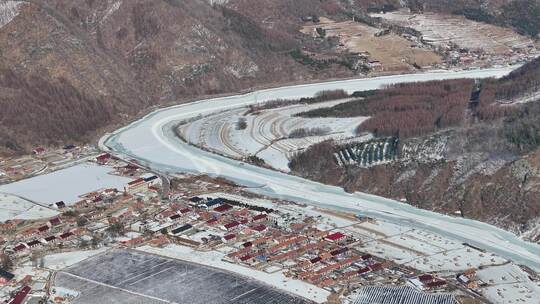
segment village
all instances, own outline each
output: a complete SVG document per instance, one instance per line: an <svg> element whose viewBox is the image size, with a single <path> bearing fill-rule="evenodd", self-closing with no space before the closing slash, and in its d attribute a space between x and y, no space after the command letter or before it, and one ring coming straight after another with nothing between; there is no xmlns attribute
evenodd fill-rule
<svg viewBox="0 0 540 304"><path fill-rule="evenodd" d="M525 301L534 297L539 278L534 271L516 265L485 250L420 231L407 229L360 214L350 214L322 209L291 201L275 200L250 193L243 188L222 179L185 174L173 176L170 182L132 161L125 161L107 153L81 153L80 158L93 165L110 168L109 174L122 179L123 184L79 194L78 200L57 201L43 207L50 208L55 214L43 213L41 218L5 220L0 226L2 253L0 276L0 299L10 304L31 303L72 303L86 290L73 290L57 284L55 279L63 269L91 257L114 249L131 250L182 259L197 259L193 262L228 269L251 269L247 276L281 278L268 280L264 283L318 303L325 303L329 295L336 295L345 303L355 303L356 289L365 286L384 288L405 288L402 292L416 291L426 298L426 303L433 300L430 296L440 297L435 303L455 303L456 299L475 299L480 301L486 297L517 297ZM504 271L498 271L503 278L489 276L484 269L507 267L523 276L513 284L520 285L520 294L497 289L497 281L516 279L505 276ZM291 281L309 286L308 291L293 288ZM18 160L4 160L2 169L13 166ZM51 191L62 190L57 184ZM92 151L89 147L80 151Z"/></svg>
<svg viewBox="0 0 540 304"><path fill-rule="evenodd" d="M415 14L407 10L400 10L391 12L370 13L369 25L354 19L345 21L336 21L323 17L304 16L305 25L300 32L310 36L317 41L322 41L329 37L336 38L339 42L335 50L347 54L356 60L355 65L359 70L382 75L404 71L450 69L470 69L522 64L537 57L540 53L540 44L526 36L516 34L512 30L466 19L460 16L431 13ZM304 54L313 60L322 62L338 58L333 54L321 54L304 50Z"/></svg>

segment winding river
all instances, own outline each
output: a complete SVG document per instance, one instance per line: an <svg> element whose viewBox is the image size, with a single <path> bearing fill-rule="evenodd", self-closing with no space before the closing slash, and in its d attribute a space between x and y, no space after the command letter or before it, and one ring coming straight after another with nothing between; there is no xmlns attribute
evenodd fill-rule
<svg viewBox="0 0 540 304"><path fill-rule="evenodd" d="M327 82L267 89L236 96L208 99L157 110L130 124L102 138L100 142L101 147L133 159L157 171L165 173L178 173L182 172L199 173L223 177L243 185L255 187L250 191L278 198L302 201L308 204L338 210L363 214L405 226L429 231L483 248L506 258L540 271L540 245L527 242L520 239L513 234L482 222L448 216L424 210L396 201L362 193L347 194L342 188L330 186L271 170L247 164L204 151L181 141L174 135L173 128L180 121L199 116L278 98L288 99L313 96L317 92L322 90L343 89L349 92L379 88L385 85L396 83L445 79L499 77L506 75L513 69L511 67L454 72L435 72Z"/></svg>

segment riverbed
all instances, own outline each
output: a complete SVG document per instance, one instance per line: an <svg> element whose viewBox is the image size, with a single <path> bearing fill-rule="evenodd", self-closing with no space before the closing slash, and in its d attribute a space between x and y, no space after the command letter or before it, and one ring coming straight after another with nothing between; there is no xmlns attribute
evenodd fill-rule
<svg viewBox="0 0 540 304"><path fill-rule="evenodd" d="M401 75L328 82L284 87L262 90L242 95L208 99L157 110L111 134L107 134L100 142L103 149L109 149L117 153L136 160L152 169L165 173L191 172L223 177L246 186L258 186L251 191L274 197L302 201L308 204L338 210L363 214L397 224L429 231L483 248L515 262L526 265L538 271L540 270L540 245L523 241L513 234L493 226L477 221L448 216L420 209L400 202L362 193L347 193L341 188L322 184L271 170L254 166L204 151L179 140L173 130L178 121L274 99L292 99L311 96L322 90L344 89L350 93L357 91L375 89L394 83L464 78L502 77L511 71L513 67L503 67L490 69L453 72L433 72L421 74Z"/></svg>

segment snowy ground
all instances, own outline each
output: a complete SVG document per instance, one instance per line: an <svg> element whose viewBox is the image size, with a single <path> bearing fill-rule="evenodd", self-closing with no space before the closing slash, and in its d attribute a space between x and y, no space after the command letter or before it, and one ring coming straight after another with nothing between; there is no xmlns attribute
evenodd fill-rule
<svg viewBox="0 0 540 304"><path fill-rule="evenodd" d="M464 271L471 268L477 268L484 266L498 265L507 262L507 260L491 253L484 253L474 249L466 247L463 247L458 249L445 251L431 256L418 258L406 264L407 265L425 272L438 271L442 271L446 270L451 271Z"/></svg>
<svg viewBox="0 0 540 304"><path fill-rule="evenodd" d="M399 264L404 264L425 272L442 271L461 271L476 267L484 266L499 265L506 262L506 260L491 253L485 253L469 247L453 239L437 234L421 230L404 227L387 223L379 220L376 224L368 222L356 225L352 227L348 227L347 230L364 236L365 240L361 250L365 251L377 256L394 261Z"/></svg>
<svg viewBox="0 0 540 304"><path fill-rule="evenodd" d="M284 276L282 272L268 273L259 271L239 265L221 261L225 254L214 251L212 252L202 252L196 251L188 247L176 245L169 245L163 248L158 248L147 246L140 247L139 250L178 259L196 263L230 271L249 277L288 292L311 300L318 303L323 303L330 294L328 291L299 280L295 280Z"/></svg>
<svg viewBox="0 0 540 304"><path fill-rule="evenodd" d="M294 114L324 107L331 107L349 100L346 99L307 105L295 105L265 110L255 114L244 115L248 108L236 109L213 115L182 125L179 129L182 136L187 142L230 157L242 159L251 155L255 155L262 159L273 168L287 172L289 171L288 163L294 154L316 143L329 139L343 140L356 137L355 128L368 118L364 117L344 118L309 118L293 117ZM323 128L329 133L325 135L308 136L300 138L288 138L291 132L298 129L312 129L315 128ZM247 125L247 129L239 130L235 127L240 119L244 119Z"/></svg>
<svg viewBox="0 0 540 304"><path fill-rule="evenodd" d="M472 49L481 49L489 53L498 54L505 54L509 52L513 49L527 49L529 45L535 44L530 38L518 34L510 29L503 28L485 23L472 21L460 16L431 13L415 14L403 11L396 11L382 14L373 14L372 16L381 18L398 23L398 24L416 29L422 33L424 40L437 46L442 46L451 42L456 44L461 47Z"/></svg>
<svg viewBox="0 0 540 304"><path fill-rule="evenodd" d="M434 72L423 74L388 76L369 79L358 79L278 88L259 91L243 95L211 99L158 110L104 138L101 147L105 149L109 148L128 157L132 157L158 171L202 173L227 178L240 184L253 187L250 191L278 198L301 201L311 205L352 213L360 213L401 226L435 233L450 239L469 243L495 253L503 257L529 266L535 269L540 269L540 246L523 241L511 233L481 222L447 216L432 212L415 208L410 205L379 197L360 193L348 194L341 188L325 185L274 171L241 163L212 153L206 152L178 140L173 131L174 126L180 121L203 115L235 108L258 102L280 98L290 99L313 96L317 92L323 90L343 89L350 93L355 91L373 89L392 83L458 78L471 78L500 77L510 72L513 68L503 68L457 72Z"/></svg>
<svg viewBox="0 0 540 304"><path fill-rule="evenodd" d="M477 278L487 284L489 285L481 289L482 294L489 300L495 303L538 303L540 296L540 286L531 281L526 273L517 266L512 264L505 265L483 269L477 272Z"/></svg>
<svg viewBox="0 0 540 304"><path fill-rule="evenodd" d="M80 200L79 196L97 190L107 188L116 188L122 190L124 185L133 179L109 174L113 168L91 164L81 164L47 174L34 177L9 184L0 186L0 192L9 193L17 195L33 201L45 204L53 204L59 201L64 201L67 205L72 204Z"/></svg>
<svg viewBox="0 0 540 304"><path fill-rule="evenodd" d="M20 8L23 3L22 1L3 1L1 2L0 3L0 28L1 28L10 22L19 14Z"/></svg>
<svg viewBox="0 0 540 304"><path fill-rule="evenodd" d="M252 280L247 276L238 275L230 272L210 267L138 251L114 249L105 253L98 255L65 269L57 274L54 286L63 288L80 293L74 303L179 303L202 304L210 303L223 304L297 304L311 303L307 300L275 289L268 285ZM213 266L217 263L212 260L219 258L172 247L168 247L156 253L168 253L175 258L179 255L187 260L194 260L207 262ZM309 290L301 291L309 294ZM147 249L152 252L152 247Z"/></svg>
<svg viewBox="0 0 540 304"><path fill-rule="evenodd" d="M109 249L105 247L96 250L76 251L66 252L48 255L44 256L44 267L54 270L59 270L68 267L100 253L104 252Z"/></svg>
<svg viewBox="0 0 540 304"><path fill-rule="evenodd" d="M8 194L0 193L0 222L2 222L13 219L35 219L48 218L56 215L59 213L57 211L41 206L35 204L24 199Z"/></svg>

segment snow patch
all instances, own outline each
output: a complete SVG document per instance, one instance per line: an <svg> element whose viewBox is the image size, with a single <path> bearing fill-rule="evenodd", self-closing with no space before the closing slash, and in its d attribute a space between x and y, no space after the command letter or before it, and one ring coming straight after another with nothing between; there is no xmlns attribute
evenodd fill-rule
<svg viewBox="0 0 540 304"><path fill-rule="evenodd" d="M73 204L80 200L79 196L94 191L107 188L116 188L122 190L124 185L133 179L120 176L108 174L114 170L109 167L92 164L82 164L46 174L34 177L9 184L0 186L0 192L10 193L33 201L45 204L53 204L59 201L63 201L67 204Z"/></svg>
<svg viewBox="0 0 540 304"><path fill-rule="evenodd" d="M80 262L86 259L96 255L104 252L110 248L105 247L95 250L66 252L48 255L43 258L44 263L44 267L55 270L59 270L70 266Z"/></svg>
<svg viewBox="0 0 540 304"><path fill-rule="evenodd" d="M17 197L9 194L0 193L0 223L8 220L17 219L28 220L46 218L52 217L58 214L56 211L42 206L37 205L22 198Z"/></svg>
<svg viewBox="0 0 540 304"><path fill-rule="evenodd" d="M107 11L104 15L100 22L102 24L115 12L119 9L122 3L122 1L116 1L109 7Z"/></svg>
<svg viewBox="0 0 540 304"><path fill-rule="evenodd" d="M535 303L540 297L540 286L531 281L527 273L517 266L513 264L501 265L503 266L490 267L477 271L477 278L489 285L486 287L481 289L481 293L491 302L496 303Z"/></svg>
<svg viewBox="0 0 540 304"><path fill-rule="evenodd" d="M22 1L4 1L0 3L0 28L1 28L6 25L14 19L20 12L20 8L23 3Z"/></svg>

